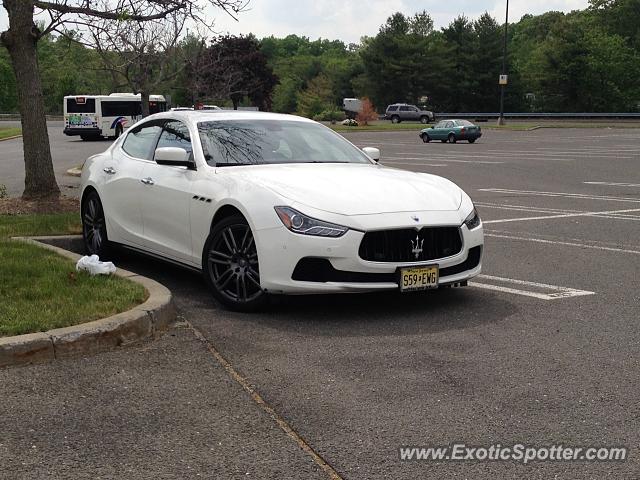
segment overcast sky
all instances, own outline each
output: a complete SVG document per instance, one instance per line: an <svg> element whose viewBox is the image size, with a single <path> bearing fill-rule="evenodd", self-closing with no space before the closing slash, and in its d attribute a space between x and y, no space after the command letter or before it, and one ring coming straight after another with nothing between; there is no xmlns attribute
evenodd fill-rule
<svg viewBox="0 0 640 480"><path fill-rule="evenodd" d="M445 0L263 0L251 0L248 10L240 15L237 22L219 11L210 11L216 20L216 31L221 33L244 34L252 32L259 37L270 36L283 37L290 34L302 35L312 38L340 39L347 43L356 42L363 36L376 34L380 26L393 13L399 11L409 15L422 10L427 10L433 18L437 28L445 26L461 13L472 19L487 11L502 23L504 18L506 0L460 0L449 2ZM572 10L585 8L589 0L510 0L510 21L515 22L525 13L537 14L554 10L568 12ZM8 24L6 11L0 6L0 30L6 29Z"/></svg>

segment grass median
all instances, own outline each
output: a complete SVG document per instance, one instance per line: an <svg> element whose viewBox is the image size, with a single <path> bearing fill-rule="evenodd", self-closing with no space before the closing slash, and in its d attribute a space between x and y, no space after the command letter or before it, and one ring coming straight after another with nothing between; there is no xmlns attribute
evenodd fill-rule
<svg viewBox="0 0 640 480"><path fill-rule="evenodd" d="M30 244L9 240L13 236L75 234L80 232L79 214L73 213L18 215L0 215L0 304L0 337L48 330L88 322L128 310L146 299L147 293L141 285L116 276L91 276L84 272L76 272L74 263L48 250Z"/></svg>
<svg viewBox="0 0 640 480"><path fill-rule="evenodd" d="M425 128L429 128L432 124L410 123L404 123L394 124L389 122L374 123L366 126L363 125L355 127L351 126L346 126L338 124L328 126L337 132L343 133L350 132L356 133L359 132L381 132L404 131L415 131L416 133ZM477 125L483 129L494 130L526 131L537 127L537 125L529 124L516 124L501 126L478 123Z"/></svg>
<svg viewBox="0 0 640 480"><path fill-rule="evenodd" d="M1 127L0 130L0 140L7 138L18 136L22 134L21 128L9 128Z"/></svg>

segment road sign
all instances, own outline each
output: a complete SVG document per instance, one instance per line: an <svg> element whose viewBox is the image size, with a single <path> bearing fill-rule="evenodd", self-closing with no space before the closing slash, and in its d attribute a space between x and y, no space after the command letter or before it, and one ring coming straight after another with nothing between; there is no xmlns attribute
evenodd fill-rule
<svg viewBox="0 0 640 480"><path fill-rule="evenodd" d="M500 75L499 78L499 85L507 85L508 81L508 75Z"/></svg>

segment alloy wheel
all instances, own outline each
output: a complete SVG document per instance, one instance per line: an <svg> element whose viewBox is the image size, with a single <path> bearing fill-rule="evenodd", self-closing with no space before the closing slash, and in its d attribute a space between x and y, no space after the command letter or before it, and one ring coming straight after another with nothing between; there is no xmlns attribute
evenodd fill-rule
<svg viewBox="0 0 640 480"><path fill-rule="evenodd" d="M241 304L255 300L263 294L260 284L258 256L254 238L249 225L240 223L226 226L217 233L210 245L207 257L207 266L210 280L217 292L230 302Z"/></svg>
<svg viewBox="0 0 640 480"><path fill-rule="evenodd" d="M100 201L98 196L93 194L86 201L82 219L83 225L83 233L86 249L91 254L96 254L100 255L103 251L107 240L105 215Z"/></svg>

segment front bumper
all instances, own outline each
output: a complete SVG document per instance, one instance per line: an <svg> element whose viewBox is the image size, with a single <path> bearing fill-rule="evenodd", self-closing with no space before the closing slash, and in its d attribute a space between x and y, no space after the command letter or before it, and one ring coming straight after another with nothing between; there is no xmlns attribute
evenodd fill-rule
<svg viewBox="0 0 640 480"><path fill-rule="evenodd" d="M396 273L400 267L438 264L441 273L439 285L448 285L463 282L479 274L481 270L483 242L483 232L482 225L469 232L464 224L460 229L462 237L462 248L460 252L450 257L422 262L397 263L365 261L359 257L358 252L364 232L350 230L341 238L326 238L301 235L292 233L283 226L259 231L256 237L259 259L261 285L264 290L273 293L296 294L349 292L360 292L380 290L394 290L399 288ZM318 272L313 281L296 280L292 278L305 278L297 268L301 260L310 258L320 261L316 265L324 263L323 272Z"/></svg>

